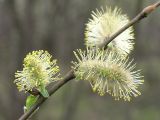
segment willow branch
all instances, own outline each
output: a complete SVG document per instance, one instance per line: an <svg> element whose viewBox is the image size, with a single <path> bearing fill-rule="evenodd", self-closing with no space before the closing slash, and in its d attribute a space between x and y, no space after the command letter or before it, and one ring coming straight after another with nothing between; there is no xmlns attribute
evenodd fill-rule
<svg viewBox="0 0 160 120"><path fill-rule="evenodd" d="M160 6L160 1L156 3L148 6L145 8L134 18L127 24L120 29L118 31L111 35L112 36L108 38L107 36L104 41L101 45L98 46L101 48L105 47L103 48L106 49L108 44L113 40L119 35L127 29L135 24L146 17L158 7Z"/></svg>
<svg viewBox="0 0 160 120"><path fill-rule="evenodd" d="M120 29L112 35L111 36L110 38L106 38L104 43L99 46L101 48L105 47L103 48L106 49L108 44L113 40L119 35L127 29L139 21L146 17L158 7L160 6L160 1L154 4L150 5L142 10L140 13L127 24ZM49 90L49 94L50 96L55 93L55 92L69 81L75 78L74 71L72 70L63 78L64 79L60 81ZM32 108L21 116L19 119L20 120L25 120L31 116L33 112L43 104L48 98L43 98L45 97L40 96L38 100Z"/></svg>
<svg viewBox="0 0 160 120"><path fill-rule="evenodd" d="M66 76L60 81L56 84L48 91L50 96L53 94L61 87L69 81L75 78L75 76L73 70L70 70ZM33 112L34 114L34 111L38 109L48 98L44 98L43 96L40 96L38 100L32 108L21 116L19 119L20 120L25 120L29 118L32 114Z"/></svg>

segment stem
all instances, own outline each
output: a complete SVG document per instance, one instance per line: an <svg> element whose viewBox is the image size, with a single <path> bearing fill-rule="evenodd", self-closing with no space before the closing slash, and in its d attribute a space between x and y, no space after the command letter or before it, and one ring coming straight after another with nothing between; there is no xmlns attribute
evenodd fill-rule
<svg viewBox="0 0 160 120"><path fill-rule="evenodd" d="M149 6L145 8L134 18L127 24L120 29L112 35L111 36L110 38L106 38L104 43L99 46L101 48L105 47L103 48L106 49L108 44L124 31L139 21L146 17L153 11L158 7L160 6L160 1L156 3ZM70 70L68 74L64 77L64 79L60 81L49 90L49 94L50 96L55 93L55 92L69 81L75 78L74 71L72 70ZM25 120L31 116L34 111L44 103L48 98L45 98L41 96L40 97L33 107L27 112L22 115L19 119L20 120Z"/></svg>
<svg viewBox="0 0 160 120"><path fill-rule="evenodd" d="M156 3L148 6L143 9L139 14L128 23L116 32L115 33L110 36L112 37L107 38L109 37L106 37L104 42L100 45L99 44L99 48L103 48L104 46L104 49L107 49L107 45L119 35L127 29L133 25L141 20L146 17L158 7L160 6L160 1Z"/></svg>
<svg viewBox="0 0 160 120"><path fill-rule="evenodd" d="M75 78L74 71L72 70L70 71L69 71L67 75L63 78L64 79L60 81L52 87L49 91L49 95L51 96L53 94L61 87L69 81ZM49 98L45 98L42 96L40 96L38 100L32 108L21 116L19 119L20 120L25 120L31 116L33 112L39 108L37 107L39 107Z"/></svg>

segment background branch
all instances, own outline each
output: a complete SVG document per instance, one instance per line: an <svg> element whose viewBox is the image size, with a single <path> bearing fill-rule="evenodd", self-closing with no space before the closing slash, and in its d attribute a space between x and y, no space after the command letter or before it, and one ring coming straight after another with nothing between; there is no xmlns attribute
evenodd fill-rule
<svg viewBox="0 0 160 120"><path fill-rule="evenodd" d="M156 3L149 6L145 8L134 18L127 24L119 30L112 35L111 36L109 39L107 37L104 43L99 46L101 48L105 47L103 48L106 49L108 44L119 35L124 31L139 21L146 17L153 11L158 7L160 6L160 1ZM74 71L72 70L70 71L69 71L67 75L63 78L64 79L60 81L52 87L49 91L50 97L53 94L61 87L69 81L75 78ZM43 98L45 97L40 96L38 100L32 108L27 112L22 115L19 119L20 120L25 120L31 116L34 111L44 103L48 98Z"/></svg>

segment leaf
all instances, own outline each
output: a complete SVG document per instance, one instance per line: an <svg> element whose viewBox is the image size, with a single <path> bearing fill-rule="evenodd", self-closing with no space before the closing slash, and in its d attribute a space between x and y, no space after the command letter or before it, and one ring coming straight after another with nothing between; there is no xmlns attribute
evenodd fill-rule
<svg viewBox="0 0 160 120"><path fill-rule="evenodd" d="M39 89L39 91L43 97L47 98L48 96L49 98L49 94L44 85L41 85Z"/></svg>
<svg viewBox="0 0 160 120"><path fill-rule="evenodd" d="M25 111L28 111L36 102L38 98L38 96L35 96L31 95L27 97L26 102Z"/></svg>

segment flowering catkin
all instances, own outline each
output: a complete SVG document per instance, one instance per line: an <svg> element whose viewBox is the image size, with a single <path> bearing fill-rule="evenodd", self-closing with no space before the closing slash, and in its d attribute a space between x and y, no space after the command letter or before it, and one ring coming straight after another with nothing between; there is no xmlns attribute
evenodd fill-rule
<svg viewBox="0 0 160 120"><path fill-rule="evenodd" d="M92 19L89 19L89 21L86 25L85 38L85 43L87 47L97 47L101 46L104 42L106 40L113 34L122 27L129 22L127 15L123 14L122 14L120 9L116 8L113 10L110 8L106 7L105 11L102 7L101 11L97 10L96 12L92 12ZM133 48L133 44L134 44L133 40L134 38L133 29L134 28L130 27L118 36L107 46L108 48L108 50L114 51L120 55L125 58L130 52Z"/></svg>
<svg viewBox="0 0 160 120"><path fill-rule="evenodd" d="M135 97L141 94L137 89L139 85L143 83L142 76L141 77L139 71L134 71L135 65L132 65L132 62L128 62L128 60L121 59L121 58L111 52L102 51L98 50L93 50L87 49L87 51L78 50L77 52L74 52L78 62L74 62L75 74L77 79L79 79L89 81L92 87L93 91L98 92L99 95L104 95L106 92L110 94L117 100L121 98L125 100L126 101L130 101L131 97L133 96Z"/></svg>
<svg viewBox="0 0 160 120"><path fill-rule="evenodd" d="M59 79L59 68L56 64L56 60L51 60L52 56L46 51L41 50L37 51L34 51L28 54L24 59L24 63L23 65L24 67L22 71L17 71L15 74L15 78L16 78L14 82L15 82L19 90L20 91L24 90L25 91L32 91L33 87L34 88L40 91L41 87L45 87L50 83Z"/></svg>

